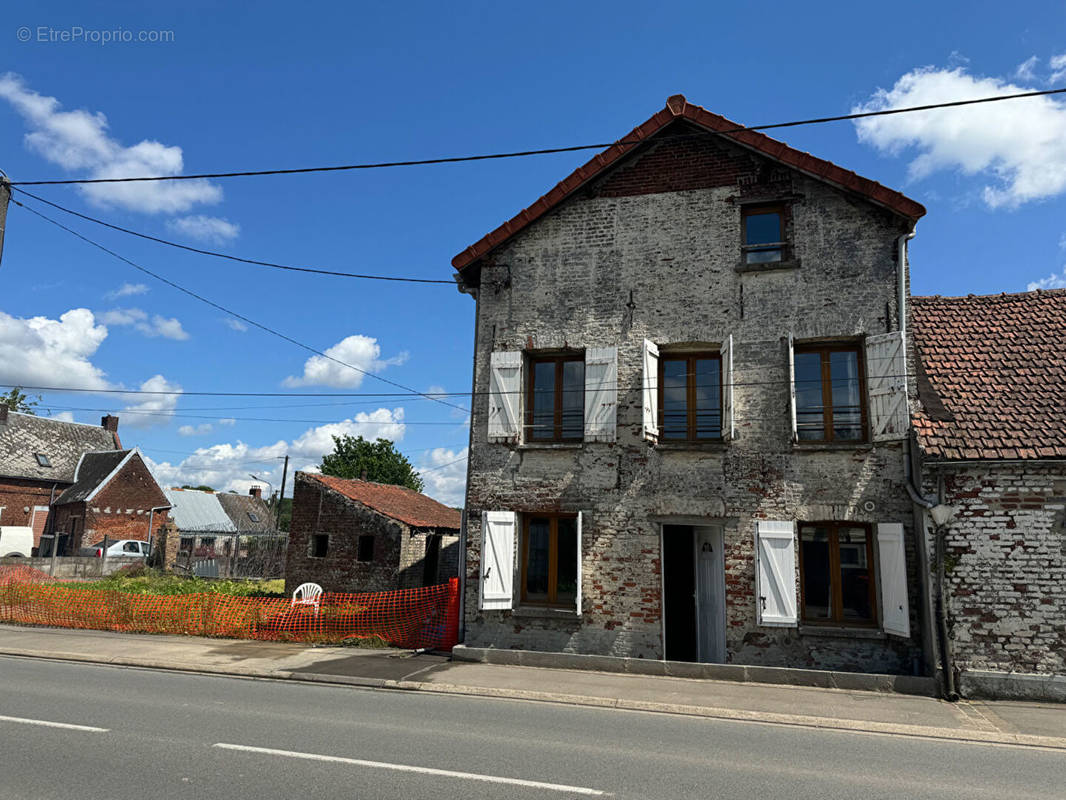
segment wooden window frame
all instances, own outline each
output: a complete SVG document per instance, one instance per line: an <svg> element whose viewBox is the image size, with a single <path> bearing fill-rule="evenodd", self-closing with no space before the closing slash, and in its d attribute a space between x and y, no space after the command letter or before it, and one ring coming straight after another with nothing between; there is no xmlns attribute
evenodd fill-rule
<svg viewBox="0 0 1066 800"><path fill-rule="evenodd" d="M724 416L724 379L721 351L676 352L660 351L658 359L658 382L657 393L659 432L659 441L663 443L706 442L722 441L722 420ZM695 376L696 372L695 362L699 360L714 360L718 361L719 385L719 432L713 436L698 436L696 400L696 383L688 379ZM686 360L686 392L687 434L685 438L668 438L665 434L666 429L664 409L665 391L665 362Z"/></svg>
<svg viewBox="0 0 1066 800"><path fill-rule="evenodd" d="M560 519L568 519L577 520L578 515L574 513L546 512L548 513L534 512L522 514L521 588L520 601L523 605L556 608L571 610L571 605L560 605L557 598L558 582L558 523ZM530 543L529 526L533 518L549 519L548 597L544 600L529 600L527 590L527 575Z"/></svg>
<svg viewBox="0 0 1066 800"><path fill-rule="evenodd" d="M819 353L821 357L821 378L823 421L823 437L819 439L800 439L797 431L797 443L801 445L808 444L866 444L870 442L870 436L868 416L864 349L861 343L833 344L795 344L794 357L803 354ZM831 356L833 352L854 352L857 357L857 379L859 388L861 437L856 439L837 439L833 427ZM799 405L796 410L798 426Z"/></svg>
<svg viewBox="0 0 1066 800"><path fill-rule="evenodd" d="M879 608L877 602L877 591L876 556L874 549L872 525L866 523L839 521L818 521L816 522L800 522L797 526L797 544L799 552L800 594L800 620L804 623L812 625L829 625L837 627L877 628L879 618ZM862 528L866 534L867 566L869 577L869 600L872 617L868 620L844 620L843 615L842 585L838 533L840 528ZM803 527L823 527L829 530L829 571L833 581L831 585L831 617L827 619L807 619L805 596L806 595L803 547Z"/></svg>
<svg viewBox="0 0 1066 800"><path fill-rule="evenodd" d="M584 365L585 357L584 353L569 353L549 355L531 355L528 359L528 366L526 422L526 441L540 443L580 443L584 441L584 379L582 383L582 426L581 434L576 437L564 437L562 432L563 394L563 378L564 364L570 362L580 362ZM535 366L542 363L555 363L554 409L552 434L546 436L540 435L534 427L534 410L533 405L535 386Z"/></svg>
<svg viewBox="0 0 1066 800"><path fill-rule="evenodd" d="M779 202L765 205L746 205L741 208L741 244L742 262L746 264L758 265L763 264L776 264L788 261L791 255L787 232L787 207ZM747 221L749 217L769 213L777 213L779 217L779 241L754 244L747 244ZM753 262L748 261L748 252L773 249L776 247L780 252L780 257L777 261Z"/></svg>

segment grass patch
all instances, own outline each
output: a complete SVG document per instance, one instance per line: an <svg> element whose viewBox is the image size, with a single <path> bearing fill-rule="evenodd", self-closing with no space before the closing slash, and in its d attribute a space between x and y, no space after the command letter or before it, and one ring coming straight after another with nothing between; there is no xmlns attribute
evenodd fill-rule
<svg viewBox="0 0 1066 800"><path fill-rule="evenodd" d="M238 597L285 597L284 580L254 581L219 579L207 579L137 566L119 571L101 580L66 584L71 587L120 592L125 594L171 596L194 594L214 594Z"/></svg>

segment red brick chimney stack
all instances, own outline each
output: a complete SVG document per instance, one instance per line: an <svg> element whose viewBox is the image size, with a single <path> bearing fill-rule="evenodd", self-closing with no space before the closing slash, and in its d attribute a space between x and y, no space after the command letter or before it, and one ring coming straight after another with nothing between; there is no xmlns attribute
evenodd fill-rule
<svg viewBox="0 0 1066 800"><path fill-rule="evenodd" d="M249 489L249 495L257 499L261 499L262 491L262 487L258 486L254 486Z"/></svg>
<svg viewBox="0 0 1066 800"><path fill-rule="evenodd" d="M110 432L117 434L119 422L119 418L109 414L101 418L101 426Z"/></svg>
<svg viewBox="0 0 1066 800"><path fill-rule="evenodd" d="M9 407L4 403L0 403L0 425L6 424L8 420Z"/></svg>

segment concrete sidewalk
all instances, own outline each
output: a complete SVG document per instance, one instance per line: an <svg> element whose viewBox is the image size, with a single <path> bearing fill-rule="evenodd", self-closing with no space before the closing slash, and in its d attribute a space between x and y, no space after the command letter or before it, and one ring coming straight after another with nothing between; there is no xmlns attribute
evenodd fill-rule
<svg viewBox="0 0 1066 800"><path fill-rule="evenodd" d="M931 698L875 692L624 674L479 663L451 662L446 656L397 650L364 650L285 643L134 634L0 625L0 655L44 658L227 675L526 700L681 714L763 723L941 739L1030 746L1066 750L1066 709L1063 705L1013 702L961 702L953 704Z"/></svg>

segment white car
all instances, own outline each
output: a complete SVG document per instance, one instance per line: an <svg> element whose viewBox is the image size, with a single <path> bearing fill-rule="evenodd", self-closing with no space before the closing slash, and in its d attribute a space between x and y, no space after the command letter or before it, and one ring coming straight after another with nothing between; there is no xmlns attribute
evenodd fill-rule
<svg viewBox="0 0 1066 800"><path fill-rule="evenodd" d="M32 552L34 536L32 527L24 526L2 526L0 530L0 557L30 557Z"/></svg>
<svg viewBox="0 0 1066 800"><path fill-rule="evenodd" d="M137 540L118 540L108 543L106 554L108 558L121 557L130 558L147 557L149 553L149 542ZM89 548L87 554L97 557L103 557L104 553L103 541Z"/></svg>

